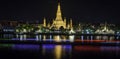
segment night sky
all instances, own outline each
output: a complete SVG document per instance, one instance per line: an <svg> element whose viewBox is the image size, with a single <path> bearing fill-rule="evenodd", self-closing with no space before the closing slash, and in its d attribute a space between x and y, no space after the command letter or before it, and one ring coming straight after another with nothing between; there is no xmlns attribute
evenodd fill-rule
<svg viewBox="0 0 120 59"><path fill-rule="evenodd" d="M105 21L109 23L119 23L120 19L120 1L116 0L60 0L61 4L61 6L63 18L65 17L69 20L71 17L74 21L75 24L75 22L77 23L81 22L85 23L89 22L92 23L96 23L105 22ZM24 20L35 21L37 20L42 21L42 20L45 16L47 19L47 21L51 20L56 17L57 2L59 1L55 0L32 0L34 1L30 0L2 0L4 1L0 1L0 20Z"/></svg>

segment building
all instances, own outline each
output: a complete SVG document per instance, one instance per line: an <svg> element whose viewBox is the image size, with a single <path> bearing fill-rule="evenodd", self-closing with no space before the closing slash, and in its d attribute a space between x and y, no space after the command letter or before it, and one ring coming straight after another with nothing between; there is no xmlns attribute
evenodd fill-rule
<svg viewBox="0 0 120 59"><path fill-rule="evenodd" d="M100 34L115 34L115 31L110 28L109 29L106 22L103 27L102 25L102 28L101 29L97 29L95 32L95 33Z"/></svg>
<svg viewBox="0 0 120 59"><path fill-rule="evenodd" d="M44 18L44 20L43 20L43 25L44 27L49 27L49 28L52 28L52 27L56 28L56 30L59 30L62 26L64 29L72 29L72 19L70 19L69 23L67 24L66 19L63 20L63 18L62 19L61 8L60 8L60 3L58 3L58 7L57 8L56 18L53 20L52 24L49 24L49 23L48 24L46 23L46 19ZM46 26L47 25L47 26Z"/></svg>

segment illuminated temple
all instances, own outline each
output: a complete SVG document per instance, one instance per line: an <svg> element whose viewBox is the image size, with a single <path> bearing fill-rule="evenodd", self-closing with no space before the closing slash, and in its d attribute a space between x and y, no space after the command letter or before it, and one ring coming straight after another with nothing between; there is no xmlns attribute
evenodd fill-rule
<svg viewBox="0 0 120 59"><path fill-rule="evenodd" d="M56 16L55 20L54 18L52 24L46 23L46 19L44 17L43 26L46 27L52 28L52 27L56 28L56 30L60 29L62 27L65 29L72 29L72 18L69 22L68 24L66 21L66 19L63 20L61 12L60 3L58 3L57 11Z"/></svg>

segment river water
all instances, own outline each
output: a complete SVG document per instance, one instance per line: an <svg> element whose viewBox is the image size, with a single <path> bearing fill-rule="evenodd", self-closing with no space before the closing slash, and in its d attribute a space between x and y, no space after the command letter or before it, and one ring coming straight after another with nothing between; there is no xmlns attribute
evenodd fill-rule
<svg viewBox="0 0 120 59"><path fill-rule="evenodd" d="M0 44L0 58L3 59L116 59L120 57L119 54L120 56L120 47L118 46L97 46L81 45L74 46L72 45L62 45L46 44L40 45L24 44Z"/></svg>
<svg viewBox="0 0 120 59"><path fill-rule="evenodd" d="M66 45L64 43L64 45L46 44L39 45L37 44L0 44L0 59L119 59L120 51L120 46L99 46L83 45L68 45L70 44ZM16 35L15 36L11 35L1 35L1 38L0 39L5 40L5 39L12 40L40 40L38 41L42 40L46 40L45 41L49 40L53 40L59 42L61 42L61 40L66 41L70 41L72 42L76 40L96 40L91 36L87 37L79 36L67 36L53 35L45 36L47 35L37 36L30 36L24 35L20 36ZM102 38L98 36L98 37L95 38L98 40L107 40L109 39L105 36L102 37L104 38ZM108 40L114 40L114 37L112 37Z"/></svg>

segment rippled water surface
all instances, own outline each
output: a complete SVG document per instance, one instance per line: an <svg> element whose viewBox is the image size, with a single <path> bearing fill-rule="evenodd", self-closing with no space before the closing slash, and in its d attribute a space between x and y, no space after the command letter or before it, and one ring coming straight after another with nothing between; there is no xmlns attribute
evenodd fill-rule
<svg viewBox="0 0 120 59"><path fill-rule="evenodd" d="M0 44L0 59L119 59L120 51L120 46L96 46L94 45L95 46L85 45L64 45L46 44L39 45L35 44L36 45L32 44ZM53 35L46 36L44 35L35 36L19 35L21 36L15 35L16 36L10 35L1 35L1 40L33 40L42 41L40 40L47 41L54 41L59 42L66 41L66 42L68 41L73 42L73 41L81 43L79 41L91 40L91 41L96 39L97 41L95 42L99 42L99 40L108 40L109 41L114 40L115 37L111 37L108 39L109 38L105 36L101 37L97 36L98 37L88 36L87 37L81 36L77 36L71 35L73 36ZM109 42L101 42L104 43L111 43Z"/></svg>
<svg viewBox="0 0 120 59"><path fill-rule="evenodd" d="M75 46L71 45L56 45L52 44L46 45L48 44L40 45L24 44L0 44L0 58L5 59L119 59L120 51L120 47L118 46L90 46L86 45L88 46L84 45L84 46L79 45Z"/></svg>

